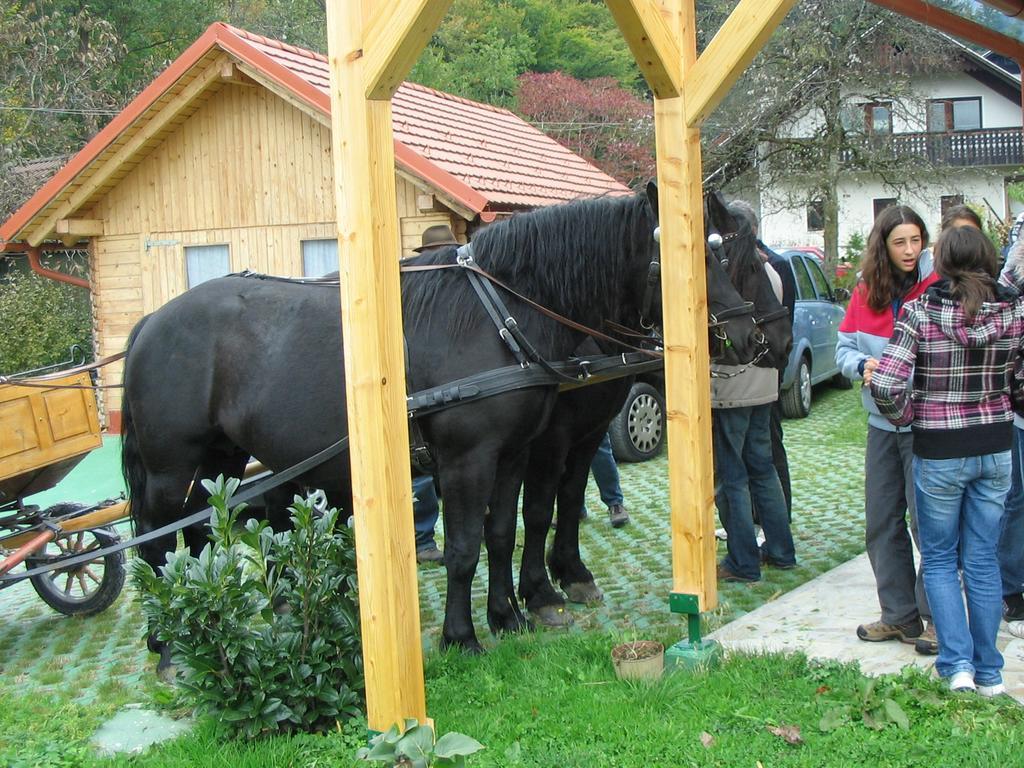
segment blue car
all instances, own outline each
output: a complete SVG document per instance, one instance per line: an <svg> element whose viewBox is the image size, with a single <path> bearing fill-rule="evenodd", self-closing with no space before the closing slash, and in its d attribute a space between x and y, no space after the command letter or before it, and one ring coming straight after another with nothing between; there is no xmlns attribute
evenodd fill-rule
<svg viewBox="0 0 1024 768"><path fill-rule="evenodd" d="M782 250L780 254L792 271L797 288L793 334L793 347L788 364L783 375L781 405L784 415L789 418L804 418L811 412L812 386L829 380L839 388L850 388L851 382L841 374L835 360L839 326L845 313L845 302L850 298L847 289L833 288L824 273L819 259L808 252L797 250Z"/></svg>

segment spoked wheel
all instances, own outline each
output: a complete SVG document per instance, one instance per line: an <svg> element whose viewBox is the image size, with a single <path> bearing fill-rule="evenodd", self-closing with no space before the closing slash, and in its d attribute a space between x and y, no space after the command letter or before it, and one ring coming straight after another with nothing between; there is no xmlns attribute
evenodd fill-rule
<svg viewBox="0 0 1024 768"><path fill-rule="evenodd" d="M124 551L118 551L66 569L59 568L31 577L30 581L41 599L55 610L66 615L90 615L102 611L111 605L120 593L125 580ZM70 533L48 543L44 549L26 560L26 567L30 569L115 544L120 540L112 529L98 528L87 531Z"/></svg>

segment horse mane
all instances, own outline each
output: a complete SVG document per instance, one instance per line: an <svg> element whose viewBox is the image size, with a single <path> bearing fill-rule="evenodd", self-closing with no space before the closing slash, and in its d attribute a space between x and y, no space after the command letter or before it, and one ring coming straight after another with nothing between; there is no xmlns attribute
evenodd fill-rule
<svg viewBox="0 0 1024 768"><path fill-rule="evenodd" d="M633 301L630 266L635 266L643 245L652 243L656 220L645 195L583 199L517 214L478 231L472 242L471 254L480 268L541 305L584 324L594 325L606 318L622 321L623 309L640 311ZM448 333L455 335L475 328L483 311L462 269L447 269L423 279L407 275L402 289L406 323L418 325L435 317L439 307L444 307ZM444 248L405 260L404 264L452 264L455 260L456 248ZM500 287L497 292L511 305L515 303ZM647 252L642 254L644 267L650 258Z"/></svg>
<svg viewBox="0 0 1024 768"><path fill-rule="evenodd" d="M736 217L737 231L728 248L729 270L729 278L745 300L750 301L754 300L754 294L749 289L751 277L757 277L764 268L762 260L757 251L756 239L749 221L744 217Z"/></svg>

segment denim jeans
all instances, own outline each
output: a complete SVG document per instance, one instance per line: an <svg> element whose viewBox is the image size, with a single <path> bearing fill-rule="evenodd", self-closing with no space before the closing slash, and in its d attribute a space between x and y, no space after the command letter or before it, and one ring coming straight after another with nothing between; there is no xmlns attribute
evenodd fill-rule
<svg viewBox="0 0 1024 768"><path fill-rule="evenodd" d="M962 671L973 673L976 684L993 685L1001 682L1002 657L995 644L1001 616L1002 595L997 553L1004 503L1010 485L1011 453L1006 451L982 456L939 460L913 458L917 512L925 585L939 644L939 652L935 667L940 676L947 677ZM967 605L966 617L957 569L958 559L962 569Z"/></svg>
<svg viewBox="0 0 1024 768"><path fill-rule="evenodd" d="M619 474L613 454L609 435L606 433L592 461L591 470L602 500L607 507L623 504L624 499L621 488Z"/></svg>
<svg viewBox="0 0 1024 768"><path fill-rule="evenodd" d="M764 546L765 556L777 565L791 565L796 563L795 552L783 491L772 459L770 432L771 403L757 406L712 410L715 476L715 498L722 524L727 533L727 554L722 564L736 575L753 580L760 579L761 551L757 544L752 513L753 501L756 497L762 527L766 538Z"/></svg>
<svg viewBox="0 0 1024 768"><path fill-rule="evenodd" d="M421 550L434 544L434 534L435 526L439 516L439 506L432 475L412 477L412 490L415 498L413 507L416 549Z"/></svg>
<svg viewBox="0 0 1024 768"><path fill-rule="evenodd" d="M1020 594L1024 589L1024 453L1022 449L1024 445L1024 430L1015 427L1012 451L1011 487L1005 502L1005 509L998 550L1002 584L1002 595Z"/></svg>

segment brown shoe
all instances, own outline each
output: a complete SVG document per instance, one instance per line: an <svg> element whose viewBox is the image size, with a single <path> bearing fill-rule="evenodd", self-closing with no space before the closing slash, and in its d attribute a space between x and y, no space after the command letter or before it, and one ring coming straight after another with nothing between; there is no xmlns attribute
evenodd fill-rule
<svg viewBox="0 0 1024 768"><path fill-rule="evenodd" d="M440 563L444 561L444 557L443 552L436 546L435 542L416 550L416 557L417 563Z"/></svg>
<svg viewBox="0 0 1024 768"><path fill-rule="evenodd" d="M719 563L717 567L717 577L719 581L743 583L753 583L759 580L745 577L735 573L723 564Z"/></svg>
<svg viewBox="0 0 1024 768"><path fill-rule="evenodd" d="M917 653L923 655L928 655L933 656L938 654L938 641L933 623L927 623L923 632L919 635L914 644Z"/></svg>
<svg viewBox="0 0 1024 768"><path fill-rule="evenodd" d="M896 625L878 621L858 626L857 635L861 640L869 642L881 642L896 639L903 643L914 644L924 631L924 626L920 618L903 625Z"/></svg>
<svg viewBox="0 0 1024 768"><path fill-rule="evenodd" d="M608 511L610 524L614 528L620 528L629 523L629 517L628 513L622 505L617 504L610 507Z"/></svg>

